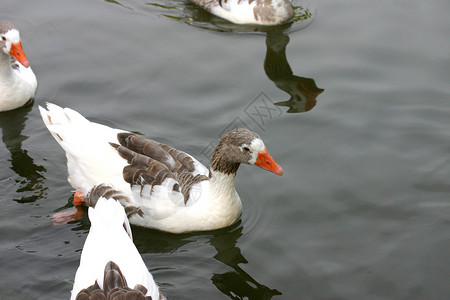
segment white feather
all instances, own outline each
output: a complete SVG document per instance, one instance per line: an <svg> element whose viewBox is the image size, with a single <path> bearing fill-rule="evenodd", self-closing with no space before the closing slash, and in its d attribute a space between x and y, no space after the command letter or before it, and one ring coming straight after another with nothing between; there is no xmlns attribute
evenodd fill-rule
<svg viewBox="0 0 450 300"><path fill-rule="evenodd" d="M86 194L96 185L106 183L130 199L130 205L139 207L143 211L144 217L134 214L130 216L130 222L137 225L175 233L194 231L211 230L231 225L241 215L242 203L234 188L234 176L224 180L218 178L211 183L207 180L194 184L191 189L189 200L185 205L183 196L178 192L173 191L173 181L167 180L160 185L155 185L151 194L149 185L142 187L136 185L132 187L123 178L122 172L127 163L108 142L118 143L116 136L121 130L113 129L106 126L91 122L75 111L57 106L49 103L46 109L39 107L44 122L56 140L66 152L69 181L74 188ZM195 170L194 174L209 175L209 170L193 157ZM221 185L223 184L229 185L225 188L211 187L213 185ZM215 192L221 188L223 193Z"/></svg>
<svg viewBox="0 0 450 300"><path fill-rule="evenodd" d="M233 23L240 24L272 25L282 24L289 21L293 16L293 11L292 4L287 0L273 0L268 3L266 1L232 0L222 0L220 6L218 0L216 1L212 1L215 5L211 5L210 12ZM211 1L206 1L198 0L194 2L202 6L202 3L211 3ZM265 9L264 13L261 9Z"/></svg>
<svg viewBox="0 0 450 300"><path fill-rule="evenodd" d="M71 299L75 299L79 291L93 284L97 281L100 287L103 288L103 279L105 266L110 260L118 265L127 281L128 286L132 288L137 284L141 284L148 289L147 296L152 296L153 299L159 299L159 290L157 285L152 276L149 272L143 260L124 227L124 223L129 228L128 220L122 205L113 199L108 199L101 197L94 208L89 207L89 218L91 222L91 227L83 248L80 261L80 265L76 273Z"/></svg>
<svg viewBox="0 0 450 300"><path fill-rule="evenodd" d="M11 57L9 53L12 44L20 41L19 33L16 29L12 29L7 32L4 35L6 39L6 44L0 53L0 111L6 111L18 108L26 104L28 101L34 97L37 87L37 81L35 75L30 67L27 68L20 64L18 69L13 69L11 66Z"/></svg>

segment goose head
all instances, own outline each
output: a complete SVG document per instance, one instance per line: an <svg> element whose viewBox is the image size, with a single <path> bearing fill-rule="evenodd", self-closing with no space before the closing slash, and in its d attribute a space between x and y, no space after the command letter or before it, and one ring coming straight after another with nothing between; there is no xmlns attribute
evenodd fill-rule
<svg viewBox="0 0 450 300"><path fill-rule="evenodd" d="M244 164L255 165L261 168L279 175L283 175L283 170L270 155L265 146L260 136L256 133L247 129L241 128L229 132L220 139L219 143L214 152L211 162L211 170L221 172L227 174L235 174L240 164Z"/></svg>
<svg viewBox="0 0 450 300"><path fill-rule="evenodd" d="M0 47L5 54L13 56L18 61L25 67L29 67L29 62L23 50L21 42L20 37L19 31L14 27L14 25L6 21L2 21L4 22L0 22Z"/></svg>

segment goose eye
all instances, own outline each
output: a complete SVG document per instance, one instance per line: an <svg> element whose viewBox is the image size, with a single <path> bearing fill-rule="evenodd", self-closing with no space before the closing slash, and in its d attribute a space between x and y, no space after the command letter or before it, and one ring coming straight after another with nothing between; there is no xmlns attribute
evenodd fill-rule
<svg viewBox="0 0 450 300"><path fill-rule="evenodd" d="M4 36L2 36L2 40L5 41L6 41L6 37Z"/></svg>
<svg viewBox="0 0 450 300"><path fill-rule="evenodd" d="M243 147L243 150L246 152L250 152L250 148L248 147Z"/></svg>

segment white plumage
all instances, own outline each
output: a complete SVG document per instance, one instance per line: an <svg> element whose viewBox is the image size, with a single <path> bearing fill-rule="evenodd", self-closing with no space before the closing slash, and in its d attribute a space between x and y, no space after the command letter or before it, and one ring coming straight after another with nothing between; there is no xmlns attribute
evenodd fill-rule
<svg viewBox="0 0 450 300"><path fill-rule="evenodd" d="M109 261L114 262L120 269L127 282L128 287L132 288L136 285L139 284L147 288L147 296L152 296L153 299L159 299L160 295L158 287L135 246L132 241L131 234L131 230L123 206L114 199L108 199L101 197L94 208L89 206L89 218L91 222L91 227L83 248L80 261L80 265L76 273L71 299L74 300L81 290L97 283L102 290L104 285L103 279L105 267Z"/></svg>
<svg viewBox="0 0 450 300"><path fill-rule="evenodd" d="M24 106L28 102L34 97L37 87L37 81L35 76L23 51L20 38L19 32L10 22L0 22L0 103L0 112L11 110Z"/></svg>
<svg viewBox="0 0 450 300"><path fill-rule="evenodd" d="M292 4L289 0L190 0L195 4L200 6L215 15L236 24L270 25L279 25L290 21L294 15Z"/></svg>
<svg viewBox="0 0 450 300"><path fill-rule="evenodd" d="M183 152L123 131L88 121L76 111L66 108L62 108L53 104L48 104L46 109L39 107L44 122L56 140L66 152L69 181L71 185L85 195L96 185L107 184L123 195L126 200L120 202L127 208L140 213L129 214L130 223L175 233L210 230L228 226L237 220L241 213L242 204L234 186L236 172L240 163L253 164L282 176L282 168L271 158L259 136L251 131L242 129L228 133L216 149L211 166L211 172L193 157ZM139 153L137 153L149 149L157 154L164 153L163 157L155 158ZM133 145L121 146L117 143L127 144L129 138L135 141ZM173 165L172 160L167 158L170 153L177 162ZM185 168L182 164L189 165Z"/></svg>

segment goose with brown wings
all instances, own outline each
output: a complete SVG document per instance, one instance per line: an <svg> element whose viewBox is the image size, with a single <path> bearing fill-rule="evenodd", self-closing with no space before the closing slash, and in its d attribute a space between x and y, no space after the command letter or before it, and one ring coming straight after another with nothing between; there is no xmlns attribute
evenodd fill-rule
<svg viewBox="0 0 450 300"><path fill-rule="evenodd" d="M192 156L169 146L122 130L115 129L89 121L76 111L68 108L62 108L53 104L48 104L46 109L39 107L43 119L48 129L66 153L69 183L84 196L96 185L108 184L121 196L119 200L124 207L131 223L137 225L174 233L212 230L229 226L240 217L243 203L235 189L235 178L240 164L255 165L281 176L284 171L269 154L264 143L259 135L247 129L236 129L224 135L215 150L208 169Z"/></svg>

